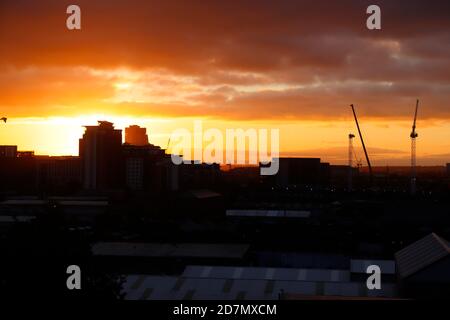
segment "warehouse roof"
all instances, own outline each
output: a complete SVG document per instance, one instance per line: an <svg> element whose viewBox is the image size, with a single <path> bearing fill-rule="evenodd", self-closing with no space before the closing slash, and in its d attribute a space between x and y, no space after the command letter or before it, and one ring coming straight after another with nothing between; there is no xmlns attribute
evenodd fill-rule
<svg viewBox="0 0 450 320"><path fill-rule="evenodd" d="M242 258L250 246L246 244L215 244L193 243L182 243L178 244L160 243L142 243L120 242L99 242L93 245L92 249L93 255L104 256L124 256L147 257L197 257L220 258Z"/></svg>
<svg viewBox="0 0 450 320"><path fill-rule="evenodd" d="M158 299L175 299L173 300L190 299L226 300L247 299L257 300L268 299L278 299L280 293L310 296L334 296L357 297L395 297L397 293L394 284L384 284L380 290L367 290L365 282L328 282L269 280L239 279L184 278L186 277L163 276L128 275L122 289L125 294L125 299L131 300Z"/></svg>
<svg viewBox="0 0 450 320"><path fill-rule="evenodd" d="M187 266L182 275L183 277L202 278L225 279L246 279L269 280L303 281L345 282L350 280L350 272L347 270L318 269L275 268L259 267L241 267L219 266Z"/></svg>
<svg viewBox="0 0 450 320"><path fill-rule="evenodd" d="M362 273L366 274L367 270L367 268L371 265L375 265L379 266L382 274L394 274L396 273L395 262L394 260L369 260L351 259L350 264L350 271L353 273Z"/></svg>
<svg viewBox="0 0 450 320"><path fill-rule="evenodd" d="M406 278L417 272L426 268L450 254L450 249L447 241L439 237L438 235L431 233L431 234L415 242L396 253L395 257L399 274L401 278Z"/></svg>

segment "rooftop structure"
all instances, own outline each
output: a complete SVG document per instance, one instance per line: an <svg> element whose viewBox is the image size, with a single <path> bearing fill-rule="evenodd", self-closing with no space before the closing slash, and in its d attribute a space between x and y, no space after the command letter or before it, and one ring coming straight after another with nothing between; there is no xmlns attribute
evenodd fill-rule
<svg viewBox="0 0 450 320"><path fill-rule="evenodd" d="M146 128L140 128L142 127L135 125L133 125L126 128L125 129L125 143L136 146L145 146L149 144L148 140L148 136L146 132Z"/></svg>
<svg viewBox="0 0 450 320"><path fill-rule="evenodd" d="M396 253L395 257L397 264L399 276L404 279L437 265L439 263L444 262L444 258L449 265L450 251L449 243L432 232L431 234L415 242Z"/></svg>
<svg viewBox="0 0 450 320"><path fill-rule="evenodd" d="M273 280L257 279L224 279L163 276L131 275L126 277L123 289L126 300L165 299L184 300L188 299L229 300L270 300L283 299L284 295L293 294L298 297L303 296L309 297L314 296L318 297L329 296L354 297L382 297L391 298L397 296L395 284L385 284L381 290L367 290L366 283L356 282L332 282L310 281Z"/></svg>

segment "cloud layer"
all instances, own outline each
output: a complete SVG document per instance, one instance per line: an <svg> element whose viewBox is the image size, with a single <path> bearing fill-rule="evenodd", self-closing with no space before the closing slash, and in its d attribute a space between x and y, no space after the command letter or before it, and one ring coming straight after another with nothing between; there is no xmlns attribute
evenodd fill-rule
<svg viewBox="0 0 450 320"><path fill-rule="evenodd" d="M423 101L422 118L450 119L450 1L377 1L382 11L382 31L369 31L365 26L367 17L365 10L371 1L346 0L338 1L198 1L80 0L76 2L82 9L82 31L68 31L65 26L67 1L49 1L3 0L0 4L0 106L14 115L65 115L88 111L114 112L125 111L137 115L200 116L242 120L257 119L309 119L322 120L339 119L348 114L348 104L355 103L366 117L403 119L410 118L416 97Z"/></svg>

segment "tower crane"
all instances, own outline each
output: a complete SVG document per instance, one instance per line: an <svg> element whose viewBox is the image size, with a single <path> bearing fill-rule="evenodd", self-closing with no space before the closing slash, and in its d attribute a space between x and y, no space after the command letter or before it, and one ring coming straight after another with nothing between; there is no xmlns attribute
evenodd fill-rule
<svg viewBox="0 0 450 320"><path fill-rule="evenodd" d="M351 106L354 117L356 124L358 130L359 136L361 140L362 145L366 159L369 170L369 174L370 180L371 183L373 178L372 167L370 161L365 145L357 117L354 106L353 104L349 105Z"/></svg>
<svg viewBox="0 0 450 320"><path fill-rule="evenodd" d="M416 106L415 110L414 117L411 134L410 133L411 143L411 193L413 196L416 192L416 174L417 176L416 167L416 140L418 136L418 134L416 131L416 123L419 104L419 100L417 98L416 102Z"/></svg>

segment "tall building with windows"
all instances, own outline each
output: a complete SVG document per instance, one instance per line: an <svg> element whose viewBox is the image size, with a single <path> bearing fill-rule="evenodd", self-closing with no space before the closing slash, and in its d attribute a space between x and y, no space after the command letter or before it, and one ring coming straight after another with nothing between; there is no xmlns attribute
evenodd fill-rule
<svg viewBox="0 0 450 320"><path fill-rule="evenodd" d="M120 188L123 180L123 173L121 152L122 142L122 130L115 129L113 123L105 121L99 121L97 126L85 126L85 132L82 138L79 142L79 154L82 162L83 184L85 189L90 190L106 191Z"/></svg>
<svg viewBox="0 0 450 320"><path fill-rule="evenodd" d="M145 162L143 157L126 157L125 161L126 181L126 187L132 190L143 190L144 186Z"/></svg>

